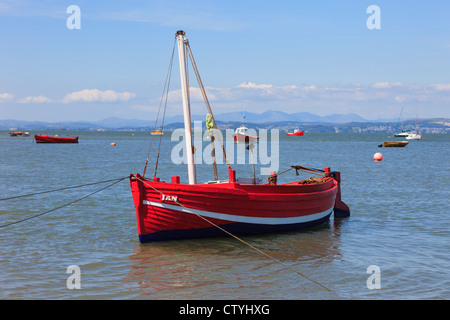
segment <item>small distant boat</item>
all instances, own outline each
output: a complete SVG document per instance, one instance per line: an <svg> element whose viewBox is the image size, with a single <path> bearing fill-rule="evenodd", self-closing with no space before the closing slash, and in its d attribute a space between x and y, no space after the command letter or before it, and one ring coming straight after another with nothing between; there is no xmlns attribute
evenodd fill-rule
<svg viewBox="0 0 450 320"><path fill-rule="evenodd" d="M157 131L153 131L152 130L151 135L162 135L165 133L163 131L159 130Z"/></svg>
<svg viewBox="0 0 450 320"><path fill-rule="evenodd" d="M415 127L415 131L411 131L405 139L408 140L422 140L422 136L421 135L416 132L418 132L417 125L417 99L415 99L416 111Z"/></svg>
<svg viewBox="0 0 450 320"><path fill-rule="evenodd" d="M238 128L235 130L235 134L233 136L235 142L258 142L259 138L258 136L253 136L249 135L248 130L248 128L244 125L244 121L245 117L244 115L242 125Z"/></svg>
<svg viewBox="0 0 450 320"><path fill-rule="evenodd" d="M291 133L287 132L287 136L304 136L304 131L301 131L297 129L295 129L294 132Z"/></svg>
<svg viewBox="0 0 450 320"><path fill-rule="evenodd" d="M34 136L36 143L78 143L78 136L74 137L60 137L56 136L40 135L34 135Z"/></svg>
<svg viewBox="0 0 450 320"><path fill-rule="evenodd" d="M406 141L384 141L383 145L385 146L383 147L403 147L405 146L410 142Z"/></svg>
<svg viewBox="0 0 450 320"><path fill-rule="evenodd" d="M395 137L407 137L410 133L411 132L407 130L403 130L401 131L403 132L394 134Z"/></svg>
<svg viewBox="0 0 450 320"><path fill-rule="evenodd" d="M416 108L416 113L415 126L415 130L403 130L401 131L403 132L394 134L395 137L402 137L406 139L407 140L422 140L422 136L418 133L417 118L417 99L415 100Z"/></svg>
<svg viewBox="0 0 450 320"><path fill-rule="evenodd" d="M234 136L233 134L234 140L236 142L256 142L260 139L259 138L258 136L252 136L248 134L248 128L243 125L243 126L240 127L236 129Z"/></svg>
<svg viewBox="0 0 450 320"><path fill-rule="evenodd" d="M414 131L410 132L409 132L407 136L404 138L407 140L422 140L422 136Z"/></svg>
<svg viewBox="0 0 450 320"><path fill-rule="evenodd" d="M30 135L29 132L9 132L10 136L15 136L22 135L20 136L24 135L22 136L28 136Z"/></svg>

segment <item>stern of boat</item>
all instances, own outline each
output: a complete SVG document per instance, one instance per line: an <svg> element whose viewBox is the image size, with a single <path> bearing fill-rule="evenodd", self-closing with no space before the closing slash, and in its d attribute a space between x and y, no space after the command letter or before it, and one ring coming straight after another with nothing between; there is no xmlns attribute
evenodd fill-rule
<svg viewBox="0 0 450 320"><path fill-rule="evenodd" d="M340 218L349 217L350 215L350 210L348 206L342 201L341 196L341 189L340 184L341 186L341 181L340 172L336 171L332 174L334 175L334 179L337 181L338 185L338 190L336 196L335 204L334 209L334 215L336 218Z"/></svg>

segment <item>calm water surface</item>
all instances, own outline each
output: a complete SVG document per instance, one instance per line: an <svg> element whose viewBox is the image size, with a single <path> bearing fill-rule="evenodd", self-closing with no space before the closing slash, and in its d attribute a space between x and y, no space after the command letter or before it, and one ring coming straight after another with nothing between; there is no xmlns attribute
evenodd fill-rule
<svg viewBox="0 0 450 320"><path fill-rule="evenodd" d="M424 141L412 141L404 148L378 148L387 134L343 134L308 133L303 137L280 137L279 172L288 169L290 164L299 164L316 168L330 167L342 173L342 197L351 210L351 218L331 220L328 224L312 230L242 238L247 242L276 258L289 267L279 264L232 238L222 238L142 244L138 241L134 207L127 179L76 203L39 217L0 229L0 299L450 299L449 178L450 138L446 135L424 135ZM0 198L124 177L142 171L150 143L147 132L66 132L81 136L78 145L46 145L33 143L32 138L9 137L7 131L0 131ZM0 226L59 207L108 185L103 184L60 192L0 201ZM170 141L170 135L164 135L158 173L162 180L169 180L171 175L180 175L182 182L187 180L185 165L176 166L171 161L170 154L177 141ZM69 265L78 265L81 270L81 290L69 290L66 285ZM372 265L379 266L381 274L381 289L369 290L366 283L369 276L366 269ZM198 181L212 180L214 172L210 166L201 165ZM233 165L239 176L252 176L251 165ZM289 269L295 269L329 288L330 293ZM292 171L279 177L282 183L298 179ZM373 155L377 152L383 153L383 162L373 162ZM226 179L226 167L221 165L219 175ZM154 160L149 165L147 176L153 175ZM256 170L266 166L258 164ZM302 173L301 178L310 177Z"/></svg>

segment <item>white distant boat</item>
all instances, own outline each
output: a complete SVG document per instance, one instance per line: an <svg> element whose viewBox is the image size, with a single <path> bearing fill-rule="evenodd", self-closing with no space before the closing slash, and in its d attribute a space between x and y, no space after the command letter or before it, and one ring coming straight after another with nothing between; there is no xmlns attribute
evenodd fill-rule
<svg viewBox="0 0 450 320"><path fill-rule="evenodd" d="M415 128L416 130L414 131L409 131L407 136L404 138L407 140L422 140L422 136L419 134L417 132L417 99L415 99L416 109L416 113Z"/></svg>
<svg viewBox="0 0 450 320"><path fill-rule="evenodd" d="M258 142L259 138L258 136L253 136L249 135L248 129L244 124L245 115L244 117L243 115L243 121L241 126L235 130L235 134L233 134L234 141L237 142Z"/></svg>
<svg viewBox="0 0 450 320"><path fill-rule="evenodd" d="M402 132L394 134L395 137L401 137L406 139L407 140L422 140L422 136L421 135L417 133L417 98L415 102L416 106L416 115L415 126L415 130L402 130ZM403 112L403 108L402 106L402 110ZM398 128L398 124L399 124L398 122L397 126Z"/></svg>
<svg viewBox="0 0 450 320"><path fill-rule="evenodd" d="M420 140L422 139L421 135L415 132L416 131L412 131L407 133L409 134L404 138L407 140Z"/></svg>
<svg viewBox="0 0 450 320"><path fill-rule="evenodd" d="M395 137L407 137L411 132L406 130L402 130L402 132L400 133L394 134Z"/></svg>

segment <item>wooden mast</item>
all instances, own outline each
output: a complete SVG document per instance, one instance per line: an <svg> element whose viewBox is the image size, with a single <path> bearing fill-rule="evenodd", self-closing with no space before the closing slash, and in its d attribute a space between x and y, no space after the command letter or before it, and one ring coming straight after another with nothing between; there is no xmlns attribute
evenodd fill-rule
<svg viewBox="0 0 450 320"><path fill-rule="evenodd" d="M185 32L181 30L176 32L176 37L178 44L179 62L180 68L181 86L183 106L184 119L186 148L188 169L189 184L196 184L196 178L192 137L191 118L190 114L189 93L188 94L187 66L185 56L185 42L187 43L187 39L185 36Z"/></svg>

